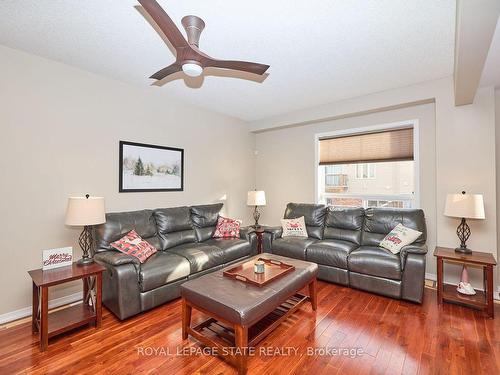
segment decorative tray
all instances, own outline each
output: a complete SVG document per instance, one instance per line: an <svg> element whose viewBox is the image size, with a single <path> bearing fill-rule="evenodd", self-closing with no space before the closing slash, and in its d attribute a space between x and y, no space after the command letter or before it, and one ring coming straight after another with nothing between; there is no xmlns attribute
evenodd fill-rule
<svg viewBox="0 0 500 375"><path fill-rule="evenodd" d="M295 267L277 260L262 258L256 259L264 262L265 269L264 273L254 273L254 267L255 259L250 260L228 269L223 272L223 275L243 282L261 287L280 277L296 269Z"/></svg>

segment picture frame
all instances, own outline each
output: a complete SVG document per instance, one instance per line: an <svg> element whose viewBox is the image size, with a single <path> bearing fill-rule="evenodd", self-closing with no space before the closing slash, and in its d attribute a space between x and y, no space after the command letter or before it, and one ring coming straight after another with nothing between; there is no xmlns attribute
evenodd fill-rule
<svg viewBox="0 0 500 375"><path fill-rule="evenodd" d="M119 141L119 192L157 192L180 191L184 191L184 149L164 146L124 141Z"/></svg>

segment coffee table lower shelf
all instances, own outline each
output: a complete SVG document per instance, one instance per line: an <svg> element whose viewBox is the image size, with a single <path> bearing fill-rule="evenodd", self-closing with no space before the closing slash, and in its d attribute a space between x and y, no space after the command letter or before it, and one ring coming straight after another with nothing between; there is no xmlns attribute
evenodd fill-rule
<svg viewBox="0 0 500 375"><path fill-rule="evenodd" d="M255 346L292 314L296 311L301 304L309 300L308 296L298 293L296 293L270 313L248 329L248 346ZM220 345L227 344L232 347L236 346L234 329L217 320L216 318L209 318L191 329L213 340L220 340Z"/></svg>

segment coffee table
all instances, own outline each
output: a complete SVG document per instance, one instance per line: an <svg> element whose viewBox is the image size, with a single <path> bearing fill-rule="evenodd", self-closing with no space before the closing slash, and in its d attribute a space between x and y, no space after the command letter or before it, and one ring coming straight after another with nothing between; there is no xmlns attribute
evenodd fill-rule
<svg viewBox="0 0 500 375"><path fill-rule="evenodd" d="M264 253L251 258L252 261L261 258L277 260L287 264L293 265L295 269L270 283L261 287L223 276L223 269L186 282L181 286L182 306L182 336L184 340L190 335L197 339L203 344L214 349L214 353L235 364L240 375L246 373L247 361L250 352L249 348L253 347L293 313L303 302L310 300L313 310L316 310L317 299L316 294L316 278L318 270L317 264L276 255ZM192 328L191 324L191 317L193 308L210 317ZM308 286L309 296L297 293L303 288Z"/></svg>

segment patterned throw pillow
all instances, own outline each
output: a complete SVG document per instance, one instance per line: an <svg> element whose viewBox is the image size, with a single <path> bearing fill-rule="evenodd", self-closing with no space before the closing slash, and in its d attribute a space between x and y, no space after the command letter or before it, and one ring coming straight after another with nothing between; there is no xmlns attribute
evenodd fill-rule
<svg viewBox="0 0 500 375"><path fill-rule="evenodd" d="M423 233L404 226L402 224L398 224L381 242L379 246L391 251L394 254L398 254L403 247L412 243Z"/></svg>
<svg viewBox="0 0 500 375"><path fill-rule="evenodd" d="M138 258L141 263L143 263L152 255L157 252L157 249L146 241L141 238L133 229L125 235L125 236L109 245L123 253L124 253Z"/></svg>
<svg viewBox="0 0 500 375"><path fill-rule="evenodd" d="M219 216L214 234L213 233L213 238L240 238L240 229L242 222L241 220L232 219Z"/></svg>
<svg viewBox="0 0 500 375"><path fill-rule="evenodd" d="M292 219L281 219L281 222L283 230L282 237L308 237L304 216L298 218Z"/></svg>

